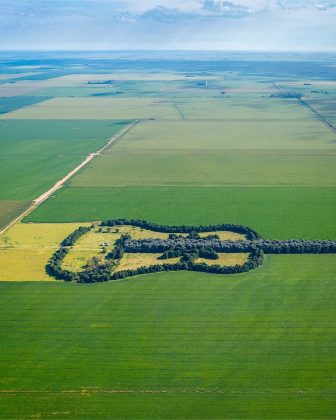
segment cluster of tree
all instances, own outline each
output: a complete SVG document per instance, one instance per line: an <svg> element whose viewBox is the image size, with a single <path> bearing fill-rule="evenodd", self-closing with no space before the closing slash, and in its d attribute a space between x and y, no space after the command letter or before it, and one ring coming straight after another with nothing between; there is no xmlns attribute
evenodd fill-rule
<svg viewBox="0 0 336 420"><path fill-rule="evenodd" d="M221 224L205 226L190 226L186 225L176 226L163 225L150 222L144 220L130 219L115 219L113 220L105 221L101 223L101 226L110 226L127 225L136 226L141 228L150 230L158 232L175 233L179 233L204 232L225 231L229 231L246 235L247 240L252 240L259 239L259 235L253 230L247 227L241 225L227 224Z"/></svg>
<svg viewBox="0 0 336 420"><path fill-rule="evenodd" d="M102 262L98 257L93 257L86 265L83 271L77 273L78 277L77 282L80 283L88 283L105 282L111 280L113 270L117 264L113 261L106 261Z"/></svg>
<svg viewBox="0 0 336 420"><path fill-rule="evenodd" d="M186 258L189 260L190 258L194 260L200 258L210 259L215 260L220 258L217 253L214 249L210 247L206 247L192 248L187 250L182 247L174 247L166 250L159 258L163 260L172 258L181 257Z"/></svg>
<svg viewBox="0 0 336 420"><path fill-rule="evenodd" d="M128 240L124 242L124 248L126 252L141 253L162 253L167 258L171 258L196 249L210 249L216 252L227 252L229 253L252 252L258 249L262 250L265 254L287 254L310 253L336 253L336 241L324 240L257 240L253 241L245 240L234 241L230 240L226 240L222 241L215 238L213 239L206 238L196 239L190 239L183 237L179 237L176 239L167 239L169 240L158 239Z"/></svg>
<svg viewBox="0 0 336 420"><path fill-rule="evenodd" d="M113 250L106 256L107 259L116 260L120 260L123 256L125 251L124 248L124 244L126 241L131 240L131 236L128 234L122 234L120 238L119 239L115 241Z"/></svg>
<svg viewBox="0 0 336 420"><path fill-rule="evenodd" d="M91 230L92 227L79 227L62 241L61 245L64 246L73 246L78 239L83 235Z"/></svg>

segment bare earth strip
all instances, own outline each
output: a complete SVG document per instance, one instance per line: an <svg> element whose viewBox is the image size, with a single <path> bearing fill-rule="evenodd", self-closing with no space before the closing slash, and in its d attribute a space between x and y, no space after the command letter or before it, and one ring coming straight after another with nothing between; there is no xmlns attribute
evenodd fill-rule
<svg viewBox="0 0 336 420"><path fill-rule="evenodd" d="M116 142L132 128L139 120L136 120L109 139L105 146L95 152L91 153L86 157L84 161L66 175L47 191L34 200L30 206L9 223L0 231L0 235L7 231L7 229L19 221L46 200L54 193L60 188L72 177L80 170L88 164L88 163L112 144Z"/></svg>

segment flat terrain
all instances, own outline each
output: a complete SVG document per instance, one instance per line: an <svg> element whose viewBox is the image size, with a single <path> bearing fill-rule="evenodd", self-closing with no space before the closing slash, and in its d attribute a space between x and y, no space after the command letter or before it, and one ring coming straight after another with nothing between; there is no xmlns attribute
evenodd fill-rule
<svg viewBox="0 0 336 420"><path fill-rule="evenodd" d="M336 159L335 106L336 102L335 57L320 55L195 53L155 54L125 52L111 56L101 51L100 57L54 53L38 59L31 54L7 55L0 70L0 225L5 225L45 191L131 121L139 120L126 134L99 155L31 214L0 236L0 418L83 419L115 418L128 419L333 419L335 411L336 331L335 327L336 255L268 255L262 267L242 275L219 275L189 272L158 273L104 284L78 285L56 281L45 273L45 265L62 240L79 225L115 218L142 219L169 225L233 223L249 226L268 239L336 239ZM102 255L102 242L108 242L111 249L115 232L84 234L64 261L69 269L81 269L91 257ZM126 254L122 262L125 268L157 262L157 254ZM245 261L245 254L220 255L223 265ZM148 230L132 229L133 238L152 237Z"/></svg>
<svg viewBox="0 0 336 420"><path fill-rule="evenodd" d="M39 416L43 418L104 418L112 416L118 418L284 418L332 418L335 411L335 332L336 263L335 256L301 256L272 256L256 271L241 275L221 276L184 272L141 276L131 280L85 286L57 283L1 283L1 371L2 375L1 417L7 418Z"/></svg>

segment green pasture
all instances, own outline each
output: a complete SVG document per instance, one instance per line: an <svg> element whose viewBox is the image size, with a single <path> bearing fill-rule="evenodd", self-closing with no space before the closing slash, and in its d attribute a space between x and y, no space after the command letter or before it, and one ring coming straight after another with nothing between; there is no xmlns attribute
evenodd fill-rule
<svg viewBox="0 0 336 420"><path fill-rule="evenodd" d="M63 188L24 220L32 222L84 222L90 220L106 220L114 218L139 218L165 224L205 224L230 223L243 224L255 229L265 238L278 239L298 238L307 239L336 239L336 188L252 188L240 187L232 188L142 187L119 187L114 188Z"/></svg>
<svg viewBox="0 0 336 420"><path fill-rule="evenodd" d="M269 256L265 264L255 271L240 275L224 276L187 272L140 276L129 280L84 286L59 283L1 283L1 330L1 393L1 418L148 418L203 418L304 418L311 419L332 418L336 408L334 371L336 362L335 335L336 256L321 255Z"/></svg>

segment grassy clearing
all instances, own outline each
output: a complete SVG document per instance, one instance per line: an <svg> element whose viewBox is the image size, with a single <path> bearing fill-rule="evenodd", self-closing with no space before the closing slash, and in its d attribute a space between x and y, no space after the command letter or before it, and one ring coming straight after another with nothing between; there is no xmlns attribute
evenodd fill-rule
<svg viewBox="0 0 336 420"><path fill-rule="evenodd" d="M266 238L277 239L299 238L306 239L336 239L336 196L334 188L220 188L152 187L144 188L128 187L119 188L64 188L28 216L25 220L37 222L68 222L75 221L79 222L96 219L105 220L121 217L132 218L140 218L160 223L171 224L205 224L228 223L243 224L255 229Z"/></svg>
<svg viewBox="0 0 336 420"><path fill-rule="evenodd" d="M333 373L336 359L334 327L336 286L335 278L336 258L328 255L300 256L271 256L257 271L235 276L219 276L188 272L147 275L124 281L82 286L53 282L42 284L0 284L1 292L0 318L2 336L0 367L2 375L1 390L11 390L0 393L2 418L30 417L37 414L42 418L216 418L331 418L336 409L333 391L336 385Z"/></svg>
<svg viewBox="0 0 336 420"><path fill-rule="evenodd" d="M108 98L104 97L98 98L85 98L55 98L38 105L32 106L6 114L6 118L13 119L66 119L100 120L109 119L117 120L124 119L148 119L152 118L163 119L178 119L178 115L170 100L145 98Z"/></svg>
<svg viewBox="0 0 336 420"><path fill-rule="evenodd" d="M136 269L143 266L148 266L169 263L177 263L181 258L172 258L165 260L161 260L157 258L162 254L148 253L135 253L137 254L131 253L132 254L125 253L118 266L115 271L120 271L128 269Z"/></svg>
<svg viewBox="0 0 336 420"><path fill-rule="evenodd" d="M6 226L9 222L15 218L17 214L24 211L25 209L29 207L30 203L29 201L4 200L0 200L0 230L2 229L1 228Z"/></svg>
<svg viewBox="0 0 336 420"><path fill-rule="evenodd" d="M0 124L0 144L1 148L0 159L0 178L7 181L0 186L0 199L7 200L31 200L44 192L82 161L86 155L104 145L108 139L123 127L125 123L112 123L108 121L34 121L2 120Z"/></svg>
<svg viewBox="0 0 336 420"><path fill-rule="evenodd" d="M248 255L249 254L243 253L234 253L230 254L226 253L218 253L219 259L215 260L211 260L202 258L197 259L194 263L205 263L209 265L217 265L227 266L242 265L247 261Z"/></svg>

